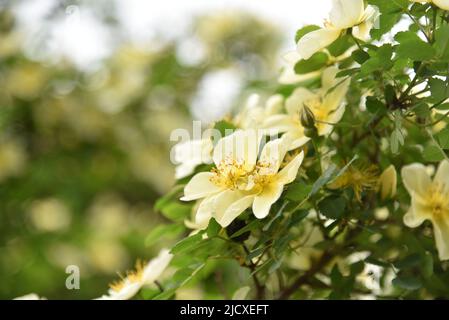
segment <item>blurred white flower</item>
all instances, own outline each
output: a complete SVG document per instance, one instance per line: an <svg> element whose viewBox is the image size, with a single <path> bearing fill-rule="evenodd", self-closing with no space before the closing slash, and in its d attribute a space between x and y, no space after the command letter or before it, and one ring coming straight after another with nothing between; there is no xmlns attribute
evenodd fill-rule
<svg viewBox="0 0 449 320"><path fill-rule="evenodd" d="M449 0L409 0L413 2L424 3L431 3L437 6L442 9L447 10L449 10Z"/></svg>
<svg viewBox="0 0 449 320"><path fill-rule="evenodd" d="M213 146L211 138L205 138L198 140L192 140L180 143L174 146L173 153L174 151L174 160L177 165L176 168L176 172L175 176L177 180L188 176L192 174L197 166L201 164L206 164L212 162L212 154Z"/></svg>
<svg viewBox="0 0 449 320"><path fill-rule="evenodd" d="M48 300L44 297L40 297L36 294L35 293L31 293L29 294L12 299L15 300Z"/></svg>
<svg viewBox="0 0 449 320"><path fill-rule="evenodd" d="M152 284L161 276L169 264L173 256L167 249L163 249L156 258L152 260L145 265L141 263L137 263L135 270L128 272L126 277L119 281L111 284L108 295L104 295L96 300L126 300L130 299L137 294L142 287Z"/></svg>

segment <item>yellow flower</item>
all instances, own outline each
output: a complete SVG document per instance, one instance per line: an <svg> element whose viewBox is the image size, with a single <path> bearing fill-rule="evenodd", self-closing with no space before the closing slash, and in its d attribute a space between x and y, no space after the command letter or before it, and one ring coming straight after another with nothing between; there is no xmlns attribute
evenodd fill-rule
<svg viewBox="0 0 449 320"><path fill-rule="evenodd" d="M259 156L259 147L262 136L255 130L239 130L234 133L221 139L216 145L213 156L215 167L211 172L203 172L195 175L185 187L183 201L201 200L196 213L195 224L205 226L212 216L221 226L226 227L244 211L250 207L257 218L262 219L268 215L271 207L280 197L286 184L291 183L296 177L304 156L303 152L296 156L291 162L281 169L281 165L287 152L285 137L268 142L264 147Z"/></svg>
<svg viewBox="0 0 449 320"><path fill-rule="evenodd" d="M286 106L287 114L280 114L269 117L264 123L264 127L281 132L286 132L285 136L292 141L289 149L293 150L307 143L310 139L304 135L304 129L300 121L300 116L304 106L308 107L314 115L316 127L320 136L328 135L332 130L334 124L341 120L345 110L343 103L350 83L350 78L335 78L338 71L337 67L330 67L323 72L322 79L322 88L315 91L311 91L305 88L297 88L286 101Z"/></svg>
<svg viewBox="0 0 449 320"><path fill-rule="evenodd" d="M198 165L203 164L210 163L213 146L211 138L205 138L203 139L191 140L184 142L179 143L173 147L173 152L174 160L177 165L175 171L175 175L176 179L180 179L188 176L192 174Z"/></svg>
<svg viewBox="0 0 449 320"><path fill-rule="evenodd" d="M146 265L140 262L137 262L135 270L129 271L126 276L122 280L112 283L108 292L108 295L104 295L97 300L127 300L135 296L142 287L153 283L158 279L165 270L172 259L172 255L167 249L163 249L156 258L152 260Z"/></svg>
<svg viewBox="0 0 449 320"><path fill-rule="evenodd" d="M295 66L302 58L300 54L296 51L290 51L283 55L283 59L285 64L277 81L282 84L295 84L319 78L322 74L326 67L326 66L319 70L318 70L303 74L297 74L295 71ZM357 46L353 46L341 55L336 57L334 57L325 50L324 51L328 56L328 61L327 66L331 66L350 57L353 52L357 49Z"/></svg>
<svg viewBox="0 0 449 320"><path fill-rule="evenodd" d="M375 189L378 183L378 171L377 167L373 165L357 167L352 165L347 168L345 172L334 181L329 184L329 188L334 189L339 189L349 187L353 189L356 198L360 203L363 191Z"/></svg>
<svg viewBox="0 0 449 320"><path fill-rule="evenodd" d="M12 299L15 300L48 300L44 297L40 297L36 294L35 293L31 293L29 294Z"/></svg>
<svg viewBox="0 0 449 320"><path fill-rule="evenodd" d="M375 7L369 5L365 7L364 0L333 0L333 4L332 9L329 15L329 20L325 22L325 27L309 33L304 36L298 41L297 50L303 59L309 59L315 53L327 47L335 41L348 29L352 29L353 36L364 41L369 38L369 33L373 26L379 15Z"/></svg>
<svg viewBox="0 0 449 320"><path fill-rule="evenodd" d="M379 178L378 189L378 190L381 194L381 196L382 200L386 200L385 199L394 197L396 195L397 187L397 173L395 168L392 164L386 169L384 171Z"/></svg>
<svg viewBox="0 0 449 320"><path fill-rule="evenodd" d="M413 2L426 3L431 3L442 9L447 10L449 10L449 0L409 0Z"/></svg>
<svg viewBox="0 0 449 320"><path fill-rule="evenodd" d="M404 215L404 223L409 227L414 228L419 226L426 220L430 220L433 225L437 249L441 260L449 260L449 161L443 160L440 164L435 176L432 180L425 166L417 163L406 166L402 170L402 178L405 186L411 197L411 207L408 212Z"/></svg>
<svg viewBox="0 0 449 320"><path fill-rule="evenodd" d="M263 123L268 117L281 112L284 104L284 99L282 95L277 94L270 97L263 104L261 97L257 94L252 94L248 99L246 104L242 111L234 117L232 121L235 126L241 129L256 129L260 128Z"/></svg>

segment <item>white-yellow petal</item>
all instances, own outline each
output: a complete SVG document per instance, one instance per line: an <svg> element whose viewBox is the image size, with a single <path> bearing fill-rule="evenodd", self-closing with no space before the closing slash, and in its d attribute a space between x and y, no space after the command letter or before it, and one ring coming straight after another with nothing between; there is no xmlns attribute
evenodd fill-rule
<svg viewBox="0 0 449 320"><path fill-rule="evenodd" d="M316 100L320 97L317 94L305 88L300 87L295 90L289 97L286 101L286 109L288 114L293 117L297 117L299 120L299 115L301 111L303 108L305 102L311 100Z"/></svg>
<svg viewBox="0 0 449 320"><path fill-rule="evenodd" d="M449 191L449 161L447 160L443 160L440 164L435 175L434 180L436 182L441 185L445 186L445 190Z"/></svg>
<svg viewBox="0 0 449 320"><path fill-rule="evenodd" d="M296 179L298 172L299 168L301 165L303 161L304 157L304 153L302 150L301 153L298 155L291 161L278 173L277 177L277 181L278 183L283 185L288 184L292 182Z"/></svg>
<svg viewBox="0 0 449 320"><path fill-rule="evenodd" d="M439 220L434 220L433 223L434 232L436 244L440 260L449 260L449 220L447 219L441 219Z"/></svg>
<svg viewBox="0 0 449 320"><path fill-rule="evenodd" d="M142 280L142 285L150 284L157 280L162 274L166 269L173 257L173 256L168 249L162 249L159 253L157 257L151 260L145 267L143 271Z"/></svg>
<svg viewBox="0 0 449 320"><path fill-rule="evenodd" d="M271 171L272 174L276 174L278 172L279 168L282 163L287 151L288 147L285 140L281 138L267 142L264 147L259 158L259 163L268 164L270 165L266 169Z"/></svg>
<svg viewBox="0 0 449 320"><path fill-rule="evenodd" d="M303 36L298 42L297 46L297 50L300 55L303 59L308 59L314 54L320 51L328 46L338 39L342 31L341 29L320 29L311 32Z"/></svg>
<svg viewBox="0 0 449 320"><path fill-rule="evenodd" d="M289 145L288 151L294 150L299 148L303 146L311 140L310 138L304 135L304 131L302 127L298 126L293 130L288 132L282 137L287 141L290 141L288 145Z"/></svg>
<svg viewBox="0 0 449 320"><path fill-rule="evenodd" d="M249 129L247 130L239 130L219 140L214 149L213 159L215 164L218 166L224 161L233 160L243 163L249 171L255 166L258 156L260 143L262 136L258 130L254 129Z"/></svg>
<svg viewBox="0 0 449 320"><path fill-rule="evenodd" d="M401 174L403 181L404 185L410 194L412 196L415 192L419 196L423 197L429 189L431 185L431 179L427 172L426 166L418 163L413 164L409 165L402 168Z"/></svg>
<svg viewBox="0 0 449 320"><path fill-rule="evenodd" d="M345 29L350 28L360 23L364 13L365 7L364 0L333 0L332 4L332 8L329 17L331 24L335 27L341 29Z"/></svg>
<svg viewBox="0 0 449 320"><path fill-rule="evenodd" d="M377 7L369 6L366 7L362 20L363 22L353 28L353 36L363 41L365 41L369 40L370 36L370 32L371 30L375 25L378 21L380 14Z"/></svg>
<svg viewBox="0 0 449 320"><path fill-rule="evenodd" d="M216 195L214 195L206 198L202 200L199 204L197 209L195 213L194 220L195 229L206 229L212 216L212 213L214 209L214 206L215 198L221 194L219 193Z"/></svg>
<svg viewBox="0 0 449 320"><path fill-rule="evenodd" d="M422 204L419 198L420 197L412 197L411 207L410 208L408 212L404 215L403 220L405 225L411 228L415 228L421 225L425 220L430 218L432 216L431 215L427 210L426 206Z"/></svg>
<svg viewBox="0 0 449 320"><path fill-rule="evenodd" d="M449 0L433 0L433 3L440 8L445 10L449 10Z"/></svg>
<svg viewBox="0 0 449 320"><path fill-rule="evenodd" d="M395 168L392 164L386 169L384 171L379 178L379 190L381 194L381 198L384 200L388 198L394 197L396 195L397 185L397 173Z"/></svg>
<svg viewBox="0 0 449 320"><path fill-rule="evenodd" d="M236 192L231 191L223 195L217 199L216 204L216 210L214 213L214 217L220 225L224 228L228 226L243 212L250 207L254 200L254 195L246 195L240 194Z"/></svg>
<svg viewBox="0 0 449 320"><path fill-rule="evenodd" d="M297 122L295 122L293 118L289 115L283 114L277 114L279 115L274 115L267 118L264 122L262 127L272 132L273 134L271 135L282 133L289 131L293 129L297 126Z"/></svg>
<svg viewBox="0 0 449 320"><path fill-rule="evenodd" d="M218 192L222 189L221 188L212 183L211 178L215 175L210 172L202 172L195 175L187 184L184 189L184 196L180 199L183 201L190 201L200 199L208 196Z"/></svg>
<svg viewBox="0 0 449 320"><path fill-rule="evenodd" d="M261 193L257 195L254 199L253 207L252 207L254 215L259 219L265 218L269 213L272 205L279 199L282 194L283 190L283 185L278 183L271 183L273 184L266 185Z"/></svg>

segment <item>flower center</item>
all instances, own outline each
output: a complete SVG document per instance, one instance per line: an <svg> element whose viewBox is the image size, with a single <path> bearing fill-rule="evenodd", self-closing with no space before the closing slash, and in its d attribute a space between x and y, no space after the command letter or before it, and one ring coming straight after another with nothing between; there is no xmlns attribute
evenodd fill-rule
<svg viewBox="0 0 449 320"><path fill-rule="evenodd" d="M136 283L140 281L141 281L144 269L145 264L141 261L140 260L136 262L135 270L128 271L126 275L126 277L121 277L121 279L110 284L109 286L113 291L118 292L122 289L123 289L125 285L127 282L132 283Z"/></svg>
<svg viewBox="0 0 449 320"><path fill-rule="evenodd" d="M247 167L243 161L229 160L225 160L218 165L217 167L212 169L213 176L211 178L211 182L220 187L232 190L251 191L255 191L260 189L271 182L276 173L274 169L273 161L259 161L254 168L248 170Z"/></svg>
<svg viewBox="0 0 449 320"><path fill-rule="evenodd" d="M433 217L437 219L445 218L449 218L449 194L448 190L444 184L434 183L429 190L429 204L431 208Z"/></svg>

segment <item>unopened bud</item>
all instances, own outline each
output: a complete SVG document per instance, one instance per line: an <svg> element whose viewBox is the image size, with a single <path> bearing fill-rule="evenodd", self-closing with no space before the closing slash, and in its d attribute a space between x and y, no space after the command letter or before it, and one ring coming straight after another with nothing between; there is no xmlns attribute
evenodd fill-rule
<svg viewBox="0 0 449 320"><path fill-rule="evenodd" d="M301 123L304 128L309 129L315 128L315 117L312 111L306 106L304 106L301 112L300 119Z"/></svg>

